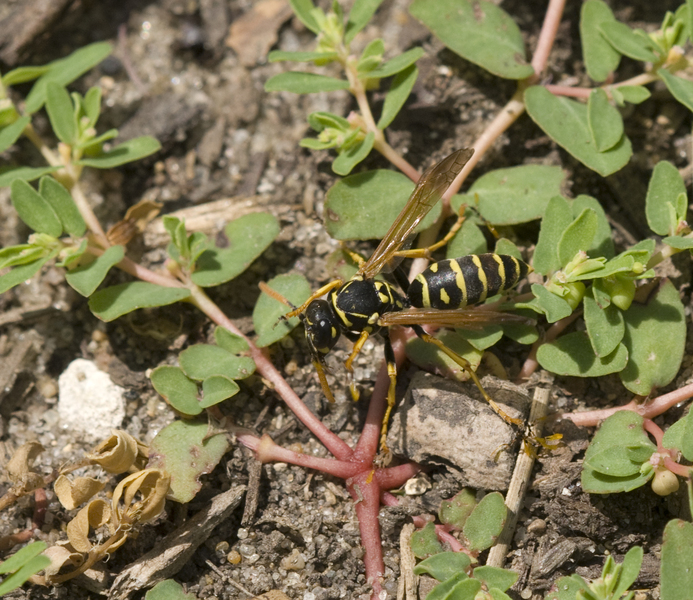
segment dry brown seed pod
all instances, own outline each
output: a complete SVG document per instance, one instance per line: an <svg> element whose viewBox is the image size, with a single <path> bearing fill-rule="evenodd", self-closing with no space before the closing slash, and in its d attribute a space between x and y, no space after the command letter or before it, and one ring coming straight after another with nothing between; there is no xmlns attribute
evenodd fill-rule
<svg viewBox="0 0 693 600"><path fill-rule="evenodd" d="M64 566L69 565L75 567L79 567L84 561L84 555L75 551L69 547L67 542L59 542L59 543L46 549L43 554L49 558L51 562L49 566L44 571L44 575L49 582L52 577L57 575Z"/></svg>
<svg viewBox="0 0 693 600"><path fill-rule="evenodd" d="M136 522L145 522L152 519L160 514L164 507L167 492L170 486L170 475L164 471L157 469L147 469L128 476L120 482L114 491L112 501L114 523L117 527L123 524L130 524ZM141 499L135 502L135 497L139 494Z"/></svg>
<svg viewBox="0 0 693 600"><path fill-rule="evenodd" d="M119 474L128 471L135 461L138 455L138 443L136 439L124 431L114 429L111 436L106 440L97 446L91 454L87 455L88 459L104 468L108 473L115 474Z"/></svg>
<svg viewBox="0 0 693 600"><path fill-rule="evenodd" d="M61 504L68 510L72 510L88 500L97 493L103 489L106 484L91 477L78 477L73 481L64 475L60 475L54 483L54 490Z"/></svg>
<svg viewBox="0 0 693 600"><path fill-rule="evenodd" d="M101 499L97 499L90 502L82 509L77 514L67 525L67 533L70 543L76 551L86 553L92 549L92 545L88 538L90 529L96 529L104 525L110 521L111 517L111 509L107 502Z"/></svg>

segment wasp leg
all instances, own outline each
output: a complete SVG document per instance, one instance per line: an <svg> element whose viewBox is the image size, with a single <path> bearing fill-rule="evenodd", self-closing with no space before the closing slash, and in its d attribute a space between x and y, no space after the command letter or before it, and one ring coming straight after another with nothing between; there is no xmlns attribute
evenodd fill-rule
<svg viewBox="0 0 693 600"><path fill-rule="evenodd" d="M298 316L300 314L305 312L309 304L314 300L318 299L331 290L342 285L344 281L337 279L325 285L315 292L301 305L285 315L287 319Z"/></svg>
<svg viewBox="0 0 693 600"><path fill-rule="evenodd" d="M350 381L349 386L353 401L358 401L359 397L359 393L353 379L353 368L352 364L359 352L370 335L370 331L363 331L355 342L351 354L345 363L345 366L350 375Z"/></svg>
<svg viewBox="0 0 693 600"><path fill-rule="evenodd" d="M389 379L389 385L387 397L387 407L382 421L380 443L381 453L386 457L390 452L387 446L386 441L389 419L395 404L396 398L396 389L397 369L395 356L389 336L390 335L380 332L385 341L384 348L385 356L387 367L387 371Z"/></svg>
<svg viewBox="0 0 693 600"><path fill-rule="evenodd" d="M365 259L357 253L348 248L342 244L342 251L346 253L354 262L358 267L365 263Z"/></svg>
<svg viewBox="0 0 693 600"><path fill-rule="evenodd" d="M313 365L317 373L323 392L330 403L334 403L335 401L334 397L328 384L325 372L325 368L320 360L313 360Z"/></svg>
<svg viewBox="0 0 693 600"><path fill-rule="evenodd" d="M433 252L446 245L455 235L459 230L465 220L464 211L465 213L466 206L464 203L460 208L457 220L445 236L439 241L425 248L401 250L394 253L395 256L406 258L423 258L430 259Z"/></svg>
<svg viewBox="0 0 693 600"><path fill-rule="evenodd" d="M465 370L478 388L484 398L495 412L505 421L510 424L520 427L524 425L523 420L514 418L510 416L502 410L488 394L483 387L478 377L469 362L446 346L444 343L427 333L418 326L414 326L413 328L418 336L426 342L436 345L442 351Z"/></svg>

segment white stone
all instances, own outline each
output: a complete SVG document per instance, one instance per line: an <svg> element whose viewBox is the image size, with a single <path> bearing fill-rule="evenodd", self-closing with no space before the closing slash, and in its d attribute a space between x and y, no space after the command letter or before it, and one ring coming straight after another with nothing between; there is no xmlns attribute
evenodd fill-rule
<svg viewBox="0 0 693 600"><path fill-rule="evenodd" d="M57 407L61 427L76 433L88 442L98 442L109 436L112 428L119 428L125 416L125 407L124 390L113 383L108 374L102 371L91 361L84 359L75 359L59 377L59 397Z"/></svg>

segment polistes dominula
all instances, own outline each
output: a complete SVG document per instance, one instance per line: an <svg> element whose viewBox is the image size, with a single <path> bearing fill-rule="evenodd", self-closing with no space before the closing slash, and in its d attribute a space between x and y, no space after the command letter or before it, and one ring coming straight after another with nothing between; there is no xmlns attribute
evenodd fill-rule
<svg viewBox="0 0 693 600"><path fill-rule="evenodd" d="M488 297L510 290L528 273L529 265L511 256L495 254L470 255L433 263L410 283L398 268L394 272L395 279L406 295L399 292L389 283L374 279L384 267L405 257L430 257L432 252L446 244L460 228L463 220L462 215L444 238L428 248L411 250L403 249L413 231L443 194L473 154L473 149L459 149L427 170L421 177L404 208L368 260L348 251L359 267L357 273L348 281L337 279L320 288L303 304L287 314L285 318L300 317L305 327L306 337L313 356L313 361L326 397L334 402L325 374L324 357L335 345L342 334L354 342L354 347L344 366L353 373L352 363L370 335L380 334L385 340L385 355L390 382L381 434L381 451L388 453L385 441L389 417L395 403L396 367L394 352L388 334L388 328L395 325L411 327L420 338L435 345L467 372L496 413L509 423L522 427L523 422L506 414L486 393L470 363L423 329L423 325L446 327L480 327L486 324L525 319L516 315L486 309L466 307L482 302ZM287 304L286 300L263 284L262 289L272 297ZM352 382L352 395L357 396ZM327 299L319 299L327 293Z"/></svg>

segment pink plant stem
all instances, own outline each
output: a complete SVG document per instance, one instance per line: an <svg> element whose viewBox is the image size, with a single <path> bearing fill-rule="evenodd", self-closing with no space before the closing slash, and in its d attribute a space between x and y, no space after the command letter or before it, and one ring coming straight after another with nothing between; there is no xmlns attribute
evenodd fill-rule
<svg viewBox="0 0 693 600"><path fill-rule="evenodd" d="M258 371L273 387L278 394L302 423L308 427L331 453L339 460L350 460L353 456L353 450L342 440L327 428L305 405L274 366L258 347L238 330L233 323L205 293L199 286L193 286L191 290L192 294L192 303L196 306L216 324L245 339L249 346L251 358L255 361Z"/></svg>
<svg viewBox="0 0 693 600"><path fill-rule="evenodd" d="M373 598L378 598L382 589L382 578L384 574L384 565L380 535L380 529L378 517L381 490L378 479L373 472L366 471L359 474L352 479L347 480L347 488L355 503L355 509L359 524L362 544L365 552L364 561L367 577L373 588Z"/></svg>
<svg viewBox="0 0 693 600"><path fill-rule="evenodd" d="M681 388L658 397L648 403L643 403L642 400L635 399L625 405L613 408L573 413L563 413L560 418L571 420L575 425L586 427L591 426L595 426L616 412L623 410L629 410L637 413L646 418L651 419L665 412L670 408L693 397L693 382Z"/></svg>
<svg viewBox="0 0 693 600"><path fill-rule="evenodd" d="M542 27L531 63L537 77L540 77L545 68L557 34L558 29L565 5L565 0L550 0L549 4L546 11Z"/></svg>

